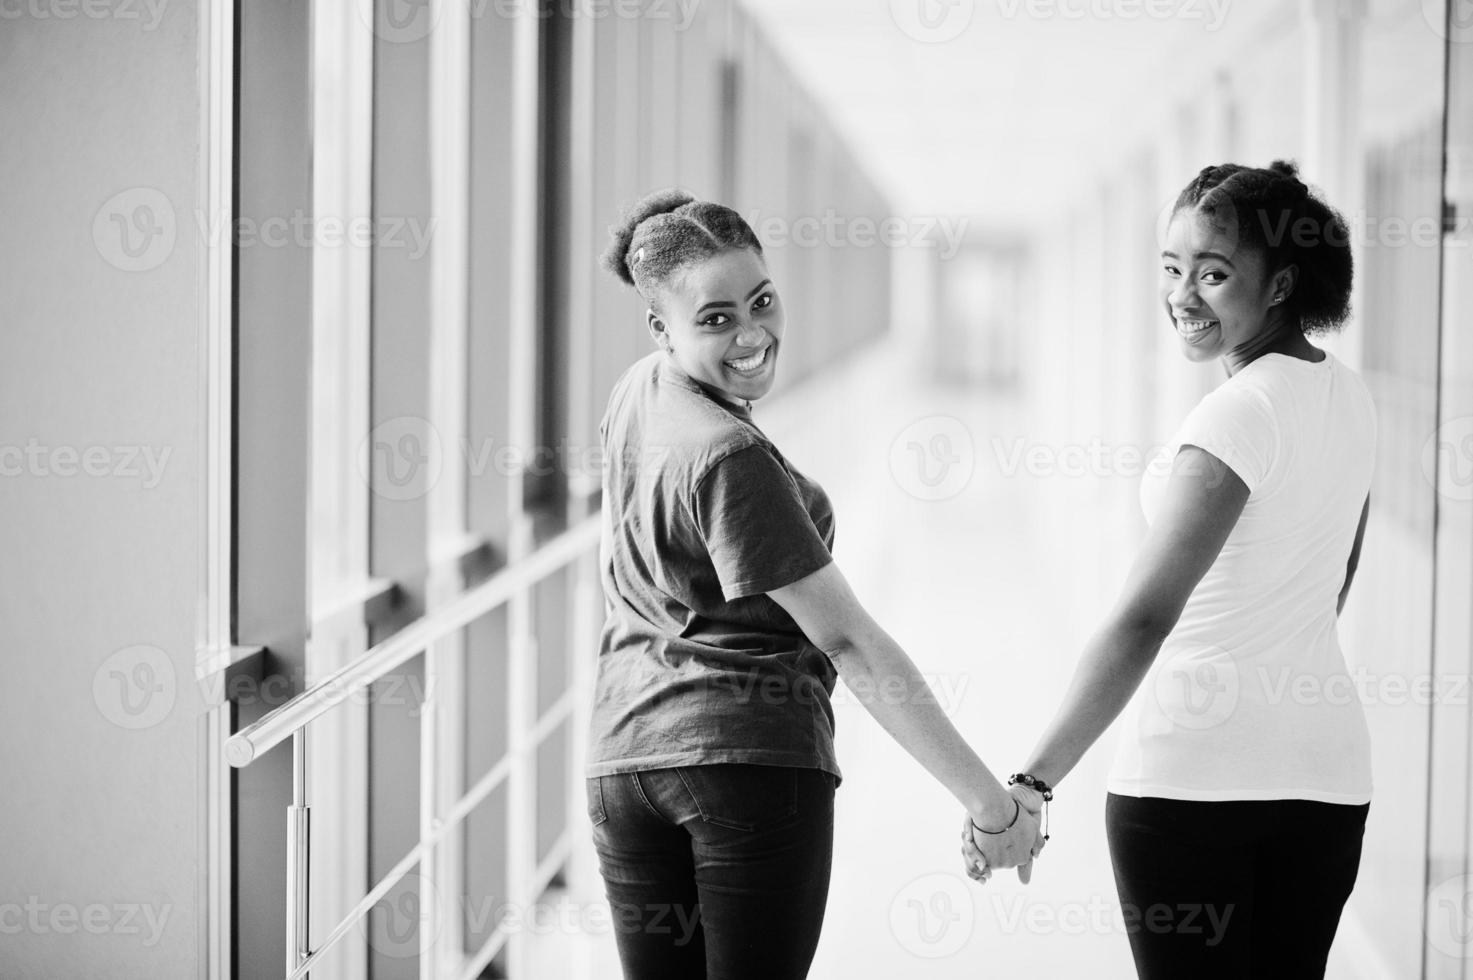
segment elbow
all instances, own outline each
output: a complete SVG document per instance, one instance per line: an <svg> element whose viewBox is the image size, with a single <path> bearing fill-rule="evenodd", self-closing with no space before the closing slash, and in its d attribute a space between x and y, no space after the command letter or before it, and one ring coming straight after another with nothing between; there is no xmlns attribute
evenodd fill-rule
<svg viewBox="0 0 1473 980"><path fill-rule="evenodd" d="M836 635L816 644L828 658L840 675L849 675L862 668L864 661L860 646L849 635Z"/></svg>
<svg viewBox="0 0 1473 980"><path fill-rule="evenodd" d="M1140 651L1143 656L1153 658L1165 640L1174 629L1179 618L1179 611L1152 609L1124 609L1115 619L1115 631L1125 642L1119 645L1124 649Z"/></svg>

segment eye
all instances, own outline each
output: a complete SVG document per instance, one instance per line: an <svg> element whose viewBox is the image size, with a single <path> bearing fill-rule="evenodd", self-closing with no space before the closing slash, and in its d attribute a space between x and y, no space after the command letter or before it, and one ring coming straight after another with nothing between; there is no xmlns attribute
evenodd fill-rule
<svg viewBox="0 0 1473 980"><path fill-rule="evenodd" d="M726 325L730 321L730 317L723 313L713 313L701 322L702 326L717 327L721 327Z"/></svg>
<svg viewBox="0 0 1473 980"><path fill-rule="evenodd" d="M1179 276L1180 273L1176 266L1169 265L1163 265L1163 271L1166 275L1173 276Z"/></svg>
<svg viewBox="0 0 1473 980"><path fill-rule="evenodd" d="M757 311L764 310L769 308L773 305L774 297L771 293L764 293L753 303L752 310Z"/></svg>
<svg viewBox="0 0 1473 980"><path fill-rule="evenodd" d="M1218 284L1226 280L1227 276L1222 272L1218 270L1209 270L1202 275L1203 280L1212 284Z"/></svg>

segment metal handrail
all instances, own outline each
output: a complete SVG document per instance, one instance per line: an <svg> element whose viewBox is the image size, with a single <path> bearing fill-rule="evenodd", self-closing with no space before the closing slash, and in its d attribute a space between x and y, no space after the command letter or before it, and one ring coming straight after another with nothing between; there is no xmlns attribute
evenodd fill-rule
<svg viewBox="0 0 1473 980"><path fill-rule="evenodd" d="M602 517L595 514L532 553L417 620L229 739L223 751L231 766L244 767L287 738L293 740L292 803L288 808L285 976L290 980L300 980L415 863L424 861L485 797L513 771L517 746L442 814L421 812L421 840L329 933L317 950L312 949L308 933L310 886L310 803L307 790L307 725L411 658L425 652L484 615L526 593L546 578L567 568L598 546L602 532ZM574 699L567 693L533 725L532 746L536 746L573 711ZM421 740L433 737L436 713L428 701L421 719ZM493 956L494 935L475 955L477 962Z"/></svg>
<svg viewBox="0 0 1473 980"><path fill-rule="evenodd" d="M596 544L600 535L601 518L594 516L558 536L526 558L495 573L448 604L421 617L326 678L232 736L225 745L225 756L233 767L245 767L315 719L443 638L479 619L527 588L554 574Z"/></svg>

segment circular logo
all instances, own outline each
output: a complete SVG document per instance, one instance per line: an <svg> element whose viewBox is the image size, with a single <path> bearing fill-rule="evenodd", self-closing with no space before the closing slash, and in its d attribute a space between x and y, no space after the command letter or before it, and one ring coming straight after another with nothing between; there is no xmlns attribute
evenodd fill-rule
<svg viewBox="0 0 1473 980"><path fill-rule="evenodd" d="M1466 502L1473 499L1473 416L1462 416L1443 423L1424 444L1421 456L1423 474L1428 483L1449 499Z"/></svg>
<svg viewBox="0 0 1473 980"><path fill-rule="evenodd" d="M1179 727L1195 730L1205 730L1219 726L1232 715L1238 702L1240 691L1240 679L1236 663L1226 651L1216 647L1190 646L1175 651L1162 662L1155 679L1154 692L1156 700L1166 717Z"/></svg>
<svg viewBox="0 0 1473 980"><path fill-rule="evenodd" d="M437 483L443 469L443 451L437 430L425 419L413 416L401 416L387 421L375 427L360 445L358 455L359 473L373 492L386 499L403 501L421 498Z"/></svg>
<svg viewBox="0 0 1473 980"><path fill-rule="evenodd" d="M173 708L177 692L175 672L172 661L164 651L154 646L143 644L128 647L114 652L98 667L93 678L93 692L94 700L101 714L111 722L125 729L136 730L149 728L163 721Z"/></svg>
<svg viewBox="0 0 1473 980"><path fill-rule="evenodd" d="M423 933L444 917L430 915L439 897L432 881L423 875L412 873L407 875L359 920L359 928L372 949L388 957L399 959L417 956L420 951ZM438 937L431 934L423 938L430 941Z"/></svg>
<svg viewBox="0 0 1473 980"><path fill-rule="evenodd" d="M889 453L889 464L893 479L906 492L921 500L938 501L951 498L962 492L969 483L975 469L975 453L971 433L960 420L947 416L930 416L916 421L903 430L892 442Z"/></svg>
<svg viewBox="0 0 1473 980"><path fill-rule="evenodd" d="M976 916L972 894L963 878L947 873L933 873L913 879L897 893L891 904L889 919L892 934L906 951L918 957L935 959L953 956L964 947L973 933Z"/></svg>
<svg viewBox="0 0 1473 980"><path fill-rule="evenodd" d="M1463 959L1473 957L1473 875L1462 875L1444 881L1431 890L1428 897L1427 916L1427 939L1434 948L1447 956Z"/></svg>
<svg viewBox="0 0 1473 980"><path fill-rule="evenodd" d="M1460 44L1473 42L1473 0L1420 0L1423 17L1438 37Z"/></svg>
<svg viewBox="0 0 1473 980"><path fill-rule="evenodd" d="M357 0L356 4L360 18L380 40L392 43L413 43L424 39L435 29L441 14L441 0Z"/></svg>
<svg viewBox="0 0 1473 980"><path fill-rule="evenodd" d="M169 258L176 242L177 224L175 212L169 199L155 188L134 187L116 194L101 206L94 216L92 231L94 244L102 258L114 267L127 272L143 272L156 268Z"/></svg>
<svg viewBox="0 0 1473 980"><path fill-rule="evenodd" d="M971 24L975 11L975 0L890 0L890 10L892 18L901 31L914 40L924 43L944 43L959 37Z"/></svg>

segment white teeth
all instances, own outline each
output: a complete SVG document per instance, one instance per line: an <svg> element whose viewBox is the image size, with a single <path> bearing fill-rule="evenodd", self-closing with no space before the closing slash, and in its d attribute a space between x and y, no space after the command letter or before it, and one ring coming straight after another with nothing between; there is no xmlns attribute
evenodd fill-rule
<svg viewBox="0 0 1473 980"><path fill-rule="evenodd" d="M1218 321L1212 320L1182 319L1178 318L1177 323L1179 332L1186 336L1191 336L1202 332L1215 325Z"/></svg>
<svg viewBox="0 0 1473 980"><path fill-rule="evenodd" d="M753 370L764 363L769 347L765 347L753 355L745 359L728 361L726 363L735 369L744 372Z"/></svg>

